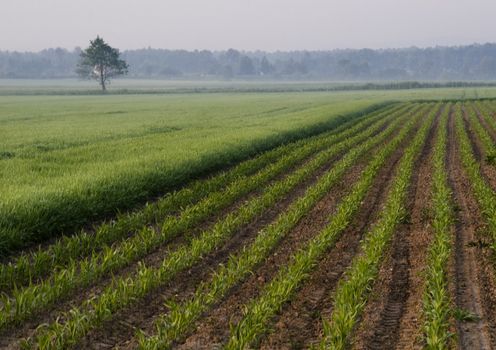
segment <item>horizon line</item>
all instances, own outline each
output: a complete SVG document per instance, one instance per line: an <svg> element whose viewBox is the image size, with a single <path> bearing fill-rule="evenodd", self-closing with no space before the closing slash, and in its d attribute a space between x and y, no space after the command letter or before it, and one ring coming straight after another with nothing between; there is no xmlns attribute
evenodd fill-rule
<svg viewBox="0 0 496 350"><path fill-rule="evenodd" d="M482 43L478 42L474 42L469 44L449 45L441 45L419 46L415 45L407 46L392 47L372 48L368 47L356 48L344 48L322 49L289 49L285 50L279 49L274 50L252 49L237 49L233 47L222 49L211 49L199 48L195 49L173 48L167 48L153 47L149 46L145 47L129 49L130 48L123 49L117 48L122 52L128 51L151 50L185 51L189 52L202 51L209 51L215 53L222 53L232 49L244 53L251 53L262 52L270 54L276 53L303 52L322 52L345 51L359 51L363 50L380 51L388 51L413 49L424 50L440 48L460 48L474 46L496 45L496 41L494 42L486 42ZM66 47L57 46L55 47L48 47L37 51L33 50L32 51L26 50L12 50L0 48L0 52L28 54L31 53L41 53L44 51L61 49L69 52L73 52L78 49L83 49L79 46L75 46L71 49Z"/></svg>

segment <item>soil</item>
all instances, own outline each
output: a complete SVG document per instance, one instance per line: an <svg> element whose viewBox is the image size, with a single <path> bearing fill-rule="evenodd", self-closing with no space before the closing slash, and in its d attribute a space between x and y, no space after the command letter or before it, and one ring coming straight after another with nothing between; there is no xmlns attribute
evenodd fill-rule
<svg viewBox="0 0 496 350"><path fill-rule="evenodd" d="M472 192L469 181L462 167L454 124L454 115L450 119L448 133L448 164L449 182L454 194L456 219L455 230L455 240L453 266L451 268L453 297L457 308L476 316L476 320L457 320L456 327L458 338L458 348L463 349L490 349L496 346L495 333L496 303L494 299L496 291L494 287L494 266L491 266L487 258L490 253L485 246L479 233L484 230L483 217ZM479 148L475 153L481 153ZM473 142L474 147L479 143Z"/></svg>
<svg viewBox="0 0 496 350"><path fill-rule="evenodd" d="M305 348L310 345L318 343L322 330L321 317L328 318L331 312L332 296L339 281L357 253L362 236L376 219L384 202L385 197L389 189L393 171L401 155L401 148L395 154L377 177L372 188L364 200L363 204L349 228L345 230L335 245L319 263L307 282L303 285L294 298L285 308L275 324L270 335L261 342L261 349L286 349Z"/></svg>
<svg viewBox="0 0 496 350"><path fill-rule="evenodd" d="M421 153L417 160L406 205L409 214L406 221L397 227L396 232L386 253L385 258L365 309L361 321L351 342L354 349L406 349L421 348L419 341L420 337L422 297L424 285L422 275L426 262L427 249L431 241L429 210L429 202L431 195L431 181L432 173L431 152L433 148L438 122L438 117L430 131Z"/></svg>

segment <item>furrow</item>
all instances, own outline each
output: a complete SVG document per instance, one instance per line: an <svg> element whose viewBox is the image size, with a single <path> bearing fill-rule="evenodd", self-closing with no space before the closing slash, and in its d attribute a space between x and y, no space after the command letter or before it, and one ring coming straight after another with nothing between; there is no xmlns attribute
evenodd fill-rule
<svg viewBox="0 0 496 350"><path fill-rule="evenodd" d="M486 259L479 259L487 255L480 233L483 228L483 218L480 213L490 219L490 213L482 207L479 208L477 201L483 199L482 195L493 196L493 192L488 187L480 173L480 167L474 157L472 148L462 118L462 111L460 105L455 105L455 114L451 116L449 126L449 160L448 165L450 177L450 185L454 192L455 204L458 208L455 212L455 237L454 282L455 300L458 310L457 330L460 348L471 348L490 349L491 345L490 328L494 328L494 291L493 277L485 265Z"/></svg>
<svg viewBox="0 0 496 350"><path fill-rule="evenodd" d="M395 166L401 157L407 142L405 140L382 168L365 198L362 205L349 226L338 239L334 248L327 252L306 281L291 300L283 308L281 314L272 320L274 324L267 337L261 338L260 349L297 348L306 348L317 343L322 330L321 318L330 315L330 297L334 292L338 282L358 251L360 239L365 231L377 217L384 202L386 193L391 181ZM312 229L314 234L320 232L324 226ZM332 212L322 214L327 218ZM329 196L334 197L335 190ZM271 276L263 279L270 280ZM278 264L279 268L285 264Z"/></svg>
<svg viewBox="0 0 496 350"><path fill-rule="evenodd" d="M406 218L396 226L393 238L384 255L383 261L366 306L364 310L362 319L352 341L354 348L378 349L384 347L390 349L406 349L419 347L418 341L421 337L421 325L419 315L421 311L423 286L422 273L426 263L427 248L431 239L429 228L428 214L430 210L429 206L431 199L432 164L430 159L441 108L432 126L429 131L426 142L423 147L420 156L416 159L405 203Z"/></svg>

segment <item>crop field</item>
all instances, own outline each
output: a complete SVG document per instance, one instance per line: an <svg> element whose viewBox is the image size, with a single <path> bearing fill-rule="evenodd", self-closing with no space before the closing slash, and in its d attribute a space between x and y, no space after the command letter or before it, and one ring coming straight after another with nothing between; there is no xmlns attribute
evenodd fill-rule
<svg viewBox="0 0 496 350"><path fill-rule="evenodd" d="M0 96L0 254L9 253L52 238L54 234L71 233L95 221L114 216L117 212L131 209L181 186L191 180L231 166L281 144L319 133L397 99L417 99L435 96L439 98L496 97L496 88L478 88L474 89L429 89L408 91L319 93L230 93L145 95L73 96L4 96ZM41 91L50 94L49 87Z"/></svg>
<svg viewBox="0 0 496 350"><path fill-rule="evenodd" d="M65 232L76 229L91 220L97 220L118 210L126 210L179 186L194 178L231 165L282 143L318 133L340 123L352 114L381 103L379 99L352 95L331 97L321 94L297 95L272 94L233 95L213 95L135 96L18 96L0 97L0 126L2 138L0 142L0 194L0 253L15 250L51 237L54 231Z"/></svg>
<svg viewBox="0 0 496 350"><path fill-rule="evenodd" d="M496 349L496 100L471 98L447 90L444 100L420 100L416 94L385 99L380 93L243 94L185 97L180 94L159 98L155 96L0 97L0 126L7 131L0 145L1 182L0 231L0 347L10 349L449 349Z"/></svg>

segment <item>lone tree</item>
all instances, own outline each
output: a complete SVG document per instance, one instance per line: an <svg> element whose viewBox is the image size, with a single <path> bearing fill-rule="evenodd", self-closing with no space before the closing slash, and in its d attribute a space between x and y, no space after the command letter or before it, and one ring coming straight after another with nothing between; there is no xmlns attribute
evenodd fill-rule
<svg viewBox="0 0 496 350"><path fill-rule="evenodd" d="M128 70L128 65L124 60L120 59L120 55L119 50L111 47L101 38L98 35L95 40L90 41L90 46L81 52L80 56L80 60L77 68L77 72L80 77L88 79L94 79L98 81L103 91L106 91L106 83L110 81L110 78L120 75L127 74Z"/></svg>

